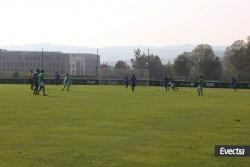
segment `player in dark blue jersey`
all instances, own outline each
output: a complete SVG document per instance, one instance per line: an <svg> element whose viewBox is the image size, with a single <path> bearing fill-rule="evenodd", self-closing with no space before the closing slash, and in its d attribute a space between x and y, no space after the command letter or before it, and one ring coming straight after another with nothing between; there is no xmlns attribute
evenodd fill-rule
<svg viewBox="0 0 250 167"><path fill-rule="evenodd" d="M130 78L131 83L131 87L133 93L135 90L137 79L133 73L131 80Z"/></svg>
<svg viewBox="0 0 250 167"><path fill-rule="evenodd" d="M55 77L55 82L56 86L58 86L60 82L60 76L58 72L56 72Z"/></svg>
<svg viewBox="0 0 250 167"><path fill-rule="evenodd" d="M33 94L36 95L38 94L39 82L38 82L40 70L38 68L37 70L34 74L32 79L34 83L34 85Z"/></svg>
<svg viewBox="0 0 250 167"><path fill-rule="evenodd" d="M231 85L235 92L236 92L237 86L237 81L234 76L232 76L231 81Z"/></svg>
<svg viewBox="0 0 250 167"><path fill-rule="evenodd" d="M129 77L126 75L124 79L124 83L126 87L127 88L128 88L129 82Z"/></svg>
<svg viewBox="0 0 250 167"><path fill-rule="evenodd" d="M31 69L30 72L28 74L29 83L31 84L31 87L30 87L32 91L34 86L33 75L33 71Z"/></svg>
<svg viewBox="0 0 250 167"><path fill-rule="evenodd" d="M164 86L167 92L169 89L170 91L169 84L170 81L167 75L166 78L165 76L163 83L164 81Z"/></svg>

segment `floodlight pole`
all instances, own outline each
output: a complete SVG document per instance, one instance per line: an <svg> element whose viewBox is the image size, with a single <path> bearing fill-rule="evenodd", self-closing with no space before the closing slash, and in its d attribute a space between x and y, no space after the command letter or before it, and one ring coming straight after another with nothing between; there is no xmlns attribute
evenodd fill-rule
<svg viewBox="0 0 250 167"><path fill-rule="evenodd" d="M148 70L149 68L149 60L150 52L148 48L148 50Z"/></svg>
<svg viewBox="0 0 250 167"><path fill-rule="evenodd" d="M148 57L147 55L148 59L148 66L147 64L148 71L148 82L150 78L149 77L150 77L149 72L149 66L150 60L149 62L150 56L150 51L148 47ZM148 85L149 87L149 82Z"/></svg>
<svg viewBox="0 0 250 167"><path fill-rule="evenodd" d="M99 49L97 47L97 55L96 68L96 81L98 78L98 71L99 57Z"/></svg>
<svg viewBox="0 0 250 167"><path fill-rule="evenodd" d="M42 49L42 70L44 70L44 66L43 53L43 47Z"/></svg>

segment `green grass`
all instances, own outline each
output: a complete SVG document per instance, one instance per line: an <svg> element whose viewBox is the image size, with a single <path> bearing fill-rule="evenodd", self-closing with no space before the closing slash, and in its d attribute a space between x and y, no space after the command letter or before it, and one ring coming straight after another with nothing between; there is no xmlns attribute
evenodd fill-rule
<svg viewBox="0 0 250 167"><path fill-rule="evenodd" d="M151 87L137 87L135 94L121 86L73 86L70 92L62 92L56 86L47 86L48 97L38 96L33 96L28 85L0 85L0 167L7 167L199 167L203 166L212 167L249 167L250 158L215 158L214 153L214 145L219 144L230 144L245 145L250 144L250 90L240 90L236 93L229 89L204 89L205 97L197 97L195 88L182 88L177 92L166 93L163 88Z"/></svg>

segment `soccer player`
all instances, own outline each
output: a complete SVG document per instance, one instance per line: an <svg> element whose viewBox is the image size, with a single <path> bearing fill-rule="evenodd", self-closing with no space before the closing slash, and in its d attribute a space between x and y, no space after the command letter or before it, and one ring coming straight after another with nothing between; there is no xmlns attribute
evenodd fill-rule
<svg viewBox="0 0 250 167"><path fill-rule="evenodd" d="M60 76L58 72L56 72L55 77L55 83L57 87L58 85L60 80Z"/></svg>
<svg viewBox="0 0 250 167"><path fill-rule="evenodd" d="M232 76L231 83L231 85L235 92L236 92L237 86L237 81L234 76Z"/></svg>
<svg viewBox="0 0 250 167"><path fill-rule="evenodd" d="M174 92L175 92L174 82L174 78L172 74L171 73L169 80L169 85Z"/></svg>
<svg viewBox="0 0 250 167"><path fill-rule="evenodd" d="M174 92L177 88L176 89L173 76L172 73L169 79L169 85Z"/></svg>
<svg viewBox="0 0 250 167"><path fill-rule="evenodd" d="M131 82L131 87L133 93L135 90L137 79L135 76L135 74L133 74L131 80L130 78Z"/></svg>
<svg viewBox="0 0 250 167"><path fill-rule="evenodd" d="M39 96L40 91L43 90L43 96L47 96L45 92L45 84L44 75L44 71L42 70L39 74L38 81L39 85L39 89L38 94Z"/></svg>
<svg viewBox="0 0 250 167"><path fill-rule="evenodd" d="M38 94L39 82L38 83L39 74L40 72L38 68L37 70L34 74L32 79L35 87L33 90L33 94L36 95Z"/></svg>
<svg viewBox="0 0 250 167"><path fill-rule="evenodd" d="M126 87L127 88L128 88L129 82L129 77L126 75L124 79L124 83Z"/></svg>
<svg viewBox="0 0 250 167"><path fill-rule="evenodd" d="M31 69L30 72L28 74L28 78L31 85L30 89L31 88L32 91L34 86L33 75L33 71Z"/></svg>
<svg viewBox="0 0 250 167"><path fill-rule="evenodd" d="M163 82L164 82L164 86L167 92L169 90L169 86L168 86L170 81L169 80L168 76L166 75Z"/></svg>
<svg viewBox="0 0 250 167"><path fill-rule="evenodd" d="M64 85L63 89L62 90L63 92L66 87L67 87L67 90L68 92L71 84L69 78L69 74L66 73L64 79L63 83Z"/></svg>
<svg viewBox="0 0 250 167"><path fill-rule="evenodd" d="M199 78L199 83L197 88L198 94L198 96L203 96L203 89L204 83L203 78L201 75Z"/></svg>

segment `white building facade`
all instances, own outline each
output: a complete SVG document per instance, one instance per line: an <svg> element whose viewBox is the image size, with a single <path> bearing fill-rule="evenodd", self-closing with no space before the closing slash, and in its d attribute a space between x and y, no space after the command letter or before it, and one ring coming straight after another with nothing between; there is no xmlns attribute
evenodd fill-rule
<svg viewBox="0 0 250 167"><path fill-rule="evenodd" d="M78 53L80 54L70 54L70 75L82 77L96 77L98 72L100 63L100 58L98 54L98 56L94 54L84 54Z"/></svg>

